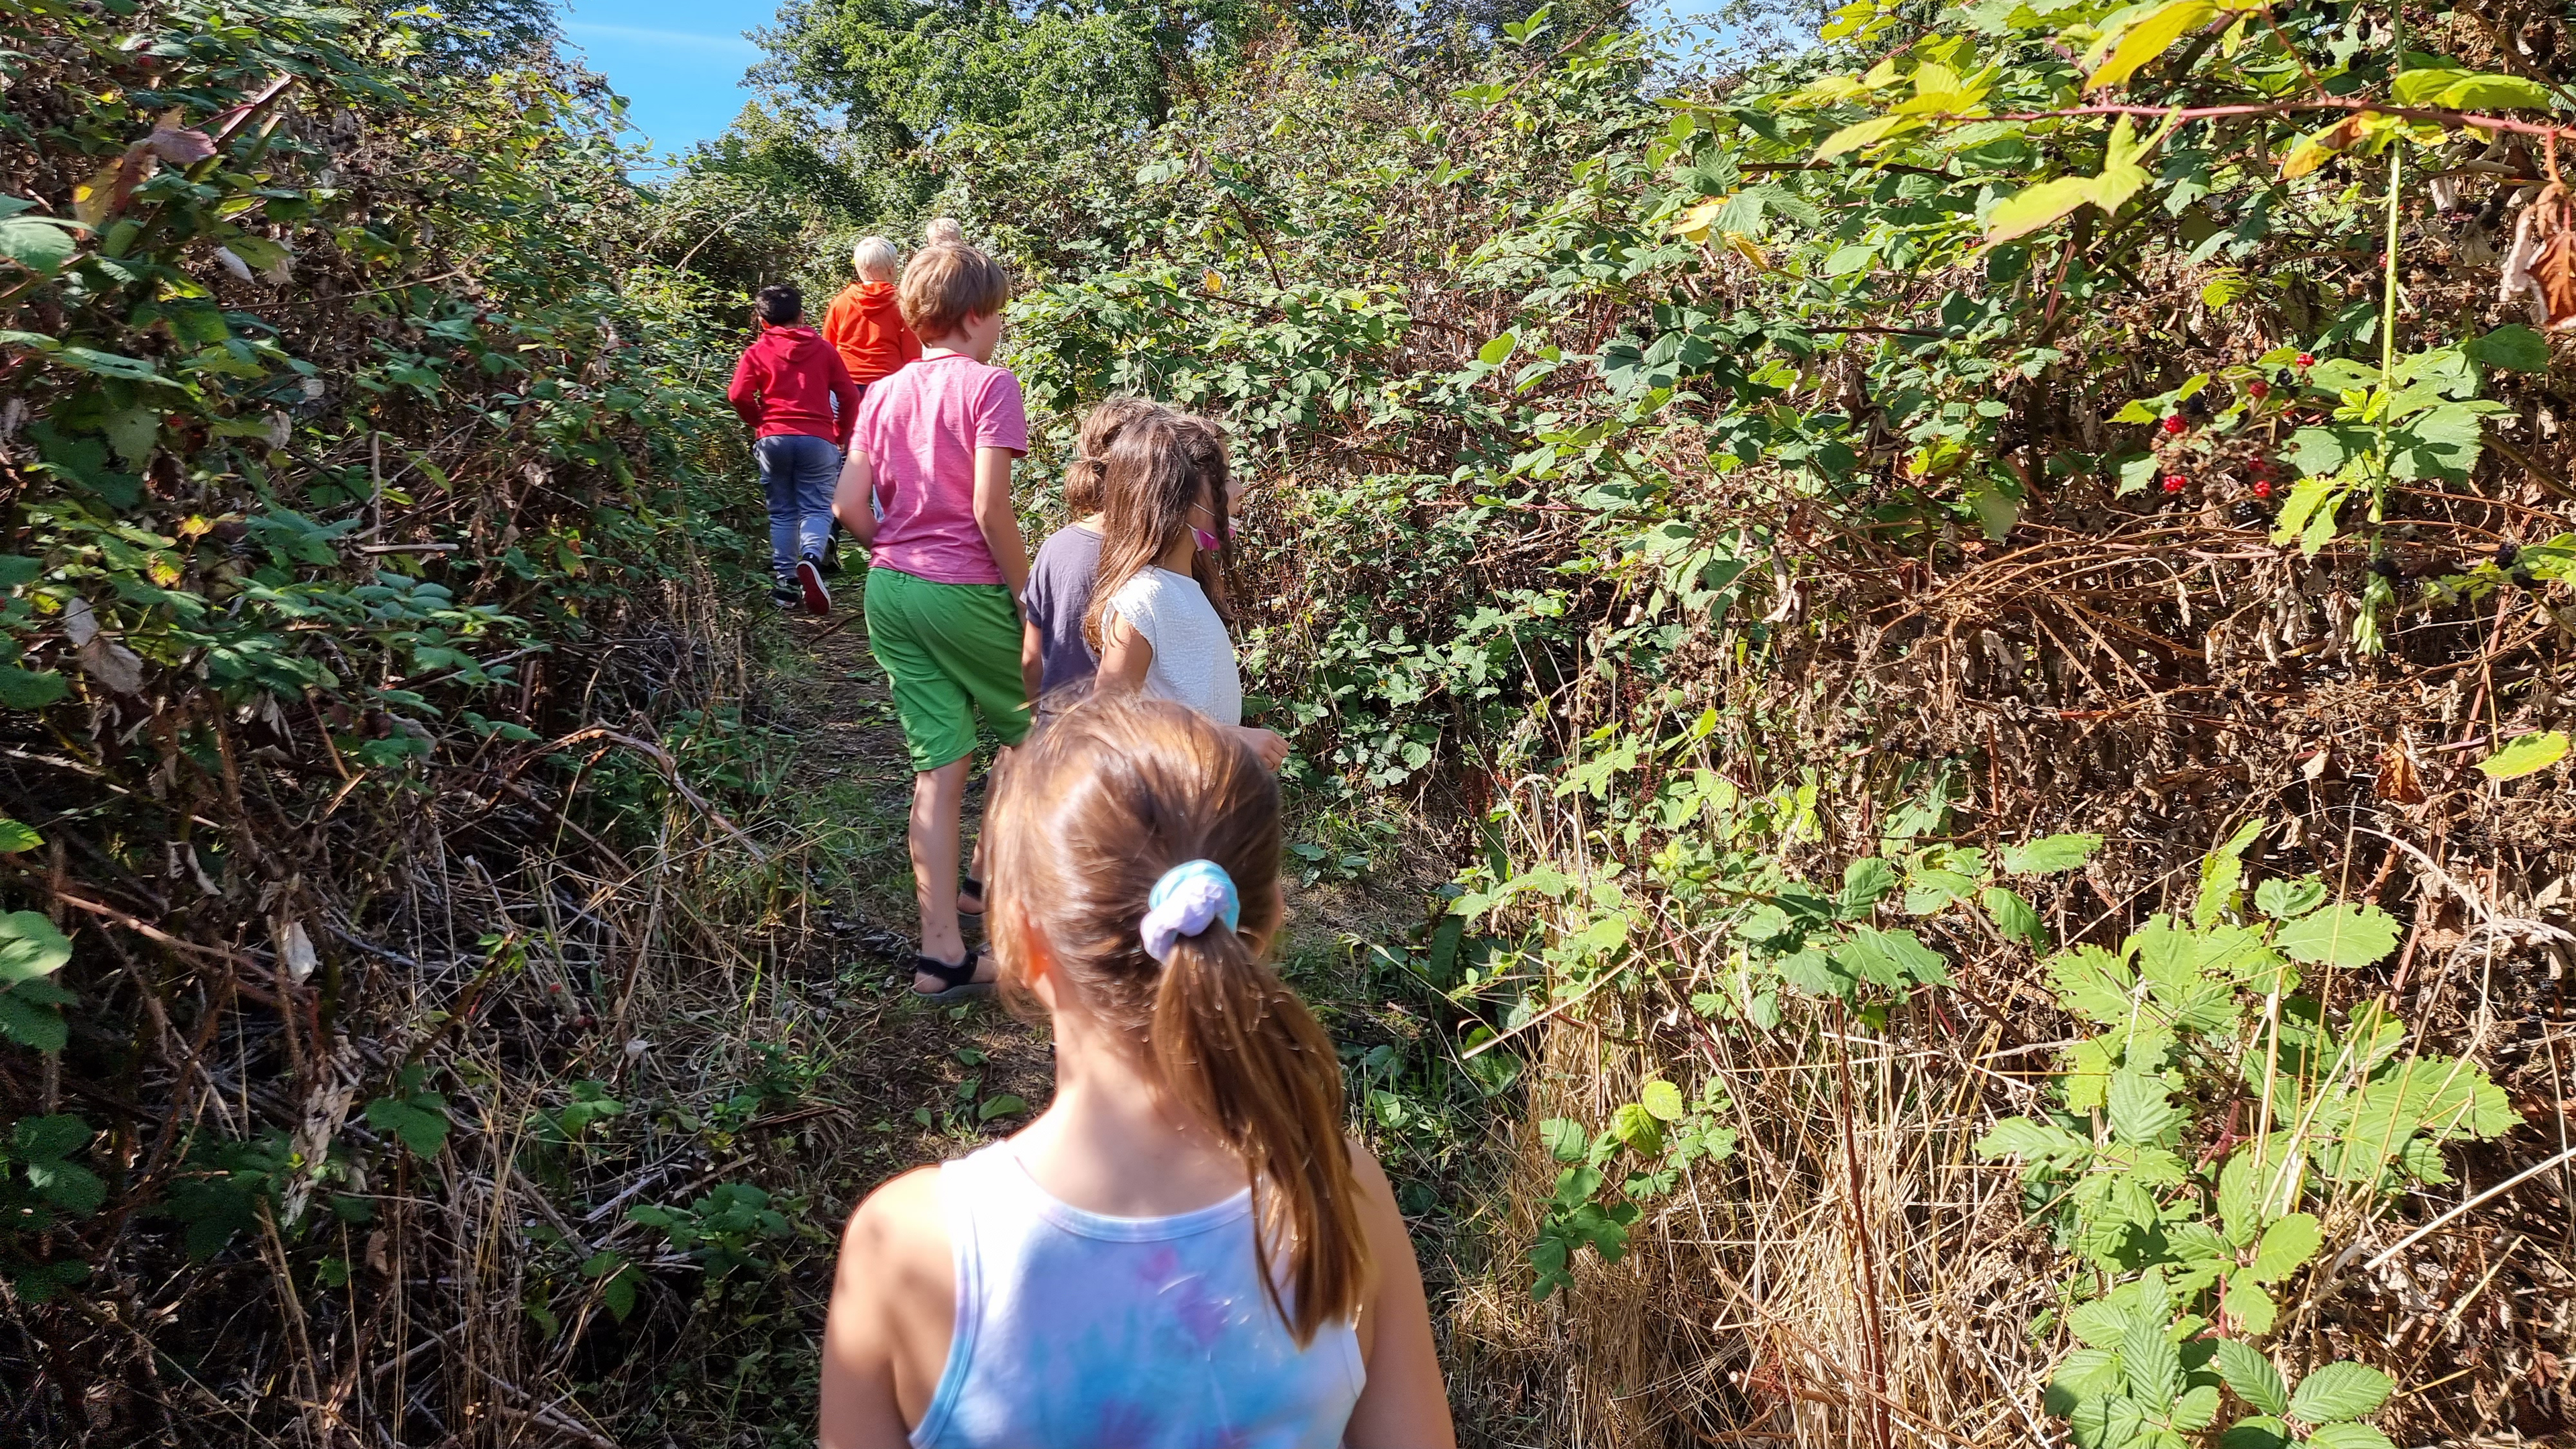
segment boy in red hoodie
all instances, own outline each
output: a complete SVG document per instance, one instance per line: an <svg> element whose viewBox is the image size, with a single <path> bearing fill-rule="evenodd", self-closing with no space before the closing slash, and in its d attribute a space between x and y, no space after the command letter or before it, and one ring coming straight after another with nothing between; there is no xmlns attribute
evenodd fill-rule
<svg viewBox="0 0 2576 1449"><path fill-rule="evenodd" d="M905 323L897 301L898 252L893 244L881 236L865 237L853 247L852 262L858 280L839 293L829 305L820 332L836 348L861 390L923 356L923 344Z"/></svg>
<svg viewBox="0 0 2576 1449"><path fill-rule="evenodd" d="M775 580L772 597L782 608L801 604L810 614L827 614L832 603L822 575L822 556L830 541L835 483L857 414L860 393L839 353L804 322L800 291L789 284L762 288L755 301L762 332L740 359L728 393L729 401L755 436L754 450L768 504Z"/></svg>

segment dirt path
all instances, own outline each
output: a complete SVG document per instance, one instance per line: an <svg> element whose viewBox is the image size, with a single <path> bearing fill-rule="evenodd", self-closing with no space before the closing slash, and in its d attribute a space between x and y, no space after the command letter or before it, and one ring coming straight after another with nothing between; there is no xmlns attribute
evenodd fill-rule
<svg viewBox="0 0 2576 1449"><path fill-rule="evenodd" d="M862 577L855 570L835 580L836 608L825 620L793 615L780 620L763 692L773 725L793 735L795 749L773 798L776 810L810 838L807 908L822 927L829 958L808 961L808 981L829 980L841 999L835 1056L844 1063L835 1095L864 1099L877 1120L867 1179L950 1157L1023 1124L1052 1097L1052 1049L1043 1031L1016 1021L991 1000L941 1009L916 1000L910 992L916 911L905 833L913 780L881 670L870 653L857 601ZM967 799L968 845L984 799L980 774ZM968 940L980 940L980 922L968 917Z"/></svg>

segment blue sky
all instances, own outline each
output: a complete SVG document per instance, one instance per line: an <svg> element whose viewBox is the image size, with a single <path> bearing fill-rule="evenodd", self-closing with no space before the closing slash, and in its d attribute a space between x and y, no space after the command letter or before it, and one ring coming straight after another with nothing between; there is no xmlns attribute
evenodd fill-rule
<svg viewBox="0 0 2576 1449"><path fill-rule="evenodd" d="M771 22L778 0L590 0L559 5L566 37L630 102L629 123L659 151L674 154L721 133L752 95L740 83L745 72L762 54L742 32Z"/></svg>
<svg viewBox="0 0 2576 1449"><path fill-rule="evenodd" d="M740 84L744 73L762 54L743 32L773 20L777 0L564 0L559 5L567 38L630 104L629 119L638 134L664 154L684 153L697 142L720 135L753 94ZM1657 8L1667 15L1686 17L1713 9L1714 0L1667 0Z"/></svg>

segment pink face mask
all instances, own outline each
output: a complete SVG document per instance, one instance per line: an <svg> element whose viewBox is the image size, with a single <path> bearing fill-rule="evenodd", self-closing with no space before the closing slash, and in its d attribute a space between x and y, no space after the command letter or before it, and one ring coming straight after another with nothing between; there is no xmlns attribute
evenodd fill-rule
<svg viewBox="0 0 2576 1449"><path fill-rule="evenodd" d="M1212 553L1220 551L1223 543L1213 534L1193 526L1192 531L1197 547L1201 552Z"/></svg>

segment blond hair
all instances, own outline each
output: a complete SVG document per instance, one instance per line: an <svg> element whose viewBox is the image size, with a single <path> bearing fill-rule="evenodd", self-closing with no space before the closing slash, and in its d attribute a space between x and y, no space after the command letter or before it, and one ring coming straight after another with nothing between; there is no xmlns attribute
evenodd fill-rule
<svg viewBox="0 0 2576 1449"><path fill-rule="evenodd" d="M907 326L926 343L954 335L967 317L999 314L1011 296L1011 282L1006 272L981 250L961 245L930 245L915 254L903 270L897 303Z"/></svg>
<svg viewBox="0 0 2576 1449"><path fill-rule="evenodd" d="M854 271L863 278L870 280L893 280L900 262L899 252L891 241L881 236L870 235L861 239L853 246L851 257Z"/></svg>
<svg viewBox="0 0 2576 1449"><path fill-rule="evenodd" d="M1119 1034L1170 1100L1206 1124L1242 1159L1260 1212L1254 1248L1271 1304L1303 1347L1325 1323L1350 1321L1360 1309L1371 1269L1349 1150L1341 1132L1342 1079L1334 1046L1313 1015L1264 959L1281 926L1279 793L1276 779L1242 743L1184 705L1123 694L1082 699L1038 729L1003 782L993 812L993 936L1007 999L1023 1014L1033 1011L1026 944L1034 936L1082 1009ZM1139 934L1151 890L1169 869L1192 860L1214 861L1234 882L1241 914L1236 929L1219 920L1197 935L1180 937L1162 963L1145 953Z"/></svg>
<svg viewBox="0 0 2576 1449"><path fill-rule="evenodd" d="M956 219L948 217L939 217L929 222L925 229L925 246L965 245L962 227Z"/></svg>
<svg viewBox="0 0 2576 1449"><path fill-rule="evenodd" d="M1064 489L1065 505L1071 515L1078 518L1101 511L1105 505L1106 453L1126 426L1142 418L1166 412L1162 405L1140 397L1121 395L1105 399L1086 416L1079 429L1076 457L1068 467Z"/></svg>

